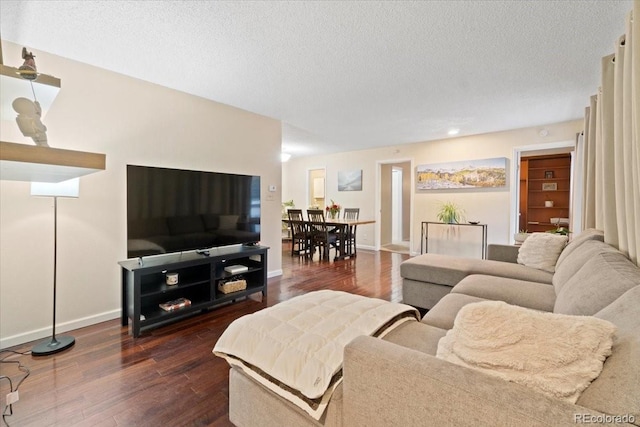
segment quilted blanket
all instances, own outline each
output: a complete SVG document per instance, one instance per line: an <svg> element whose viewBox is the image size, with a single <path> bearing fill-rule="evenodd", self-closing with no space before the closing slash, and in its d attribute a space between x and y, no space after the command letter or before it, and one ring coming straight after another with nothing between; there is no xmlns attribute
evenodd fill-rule
<svg viewBox="0 0 640 427"><path fill-rule="evenodd" d="M230 365L238 368L271 390L295 404L316 419L320 419L335 388L342 380L343 350L347 343L359 335L382 336L403 322L411 320L419 320L419 312L410 306L338 291L323 290L302 295L252 314L241 317L230 324L215 345L213 353L225 359Z"/></svg>

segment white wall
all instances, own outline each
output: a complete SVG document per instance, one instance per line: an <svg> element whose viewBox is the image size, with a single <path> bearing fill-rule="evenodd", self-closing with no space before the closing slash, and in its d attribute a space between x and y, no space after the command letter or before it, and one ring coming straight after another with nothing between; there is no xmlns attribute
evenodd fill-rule
<svg viewBox="0 0 640 427"><path fill-rule="evenodd" d="M120 270L117 262L126 258L126 165L131 164L260 175L262 188L262 244L270 246L268 267L270 275L281 274L280 198L281 166L279 158L281 146L281 123L276 120L35 50L39 71L61 78L62 87L45 119L49 143L51 147L106 153L107 170L80 178L80 199L60 199L58 207L58 332L120 316ZM53 259L53 200L29 196L30 183L0 181L0 348L51 335L51 322ZM34 144L31 140L22 136L14 122L3 122L0 129L2 141ZM5 64L20 65L20 46L3 41ZM269 184L277 185L277 193L268 193ZM17 64L10 63L9 58L16 58Z"/></svg>
<svg viewBox="0 0 640 427"><path fill-rule="evenodd" d="M509 158L508 169L513 168L512 156L514 147L570 140L574 140L576 133L582 130L583 120L501 132L412 144L392 145L382 148L320 156L293 158L283 166L283 200L293 199L297 206L305 207L305 187L308 168L326 168L327 200L332 199L343 206L360 207L360 219L379 219L379 214L375 212L377 168L379 161L391 162L395 159L412 159L414 167L423 164L501 157ZM420 222L425 221L437 221L436 215L440 202L453 201L464 209L467 220L477 220L488 224L488 243L510 243L512 238L510 231L510 181L507 187L493 190L447 190L413 192L414 202L412 216L412 253L420 253ZM363 169L363 192L337 192L337 175L339 170ZM358 246L374 248L376 241L376 225L358 226ZM546 138L538 135L543 128L548 131Z"/></svg>

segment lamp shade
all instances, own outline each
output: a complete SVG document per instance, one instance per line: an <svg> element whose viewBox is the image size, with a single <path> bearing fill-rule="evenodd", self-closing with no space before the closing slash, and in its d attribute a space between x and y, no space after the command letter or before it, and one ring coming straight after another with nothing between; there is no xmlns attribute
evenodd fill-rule
<svg viewBox="0 0 640 427"><path fill-rule="evenodd" d="M35 196L62 197L79 198L79 178L74 178L69 180L57 183L41 182L31 182L31 195Z"/></svg>

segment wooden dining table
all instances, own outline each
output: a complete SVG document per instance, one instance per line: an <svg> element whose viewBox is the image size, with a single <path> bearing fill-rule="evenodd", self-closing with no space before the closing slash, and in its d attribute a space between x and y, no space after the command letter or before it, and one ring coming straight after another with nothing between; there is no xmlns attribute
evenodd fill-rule
<svg viewBox="0 0 640 427"><path fill-rule="evenodd" d="M352 238L355 243L357 225L375 224L375 220L359 219L328 219L324 222L329 226L338 228L342 226L344 238L340 239L340 250L339 248L340 256L336 255L336 259L344 259L348 257L355 257L357 253L351 253L351 246L349 243Z"/></svg>
<svg viewBox="0 0 640 427"><path fill-rule="evenodd" d="M324 223L326 226L342 230L336 232L342 234L343 238L339 239L340 245L338 250L339 252L334 259L343 259L356 256L356 254L351 252L350 246L348 242L352 237L355 241L357 226L360 225L374 224L376 220L368 219L341 219L337 218L333 219L327 217ZM321 224L311 221L306 220L302 221L310 226L316 224ZM288 224L291 221L288 219L282 219L282 221Z"/></svg>

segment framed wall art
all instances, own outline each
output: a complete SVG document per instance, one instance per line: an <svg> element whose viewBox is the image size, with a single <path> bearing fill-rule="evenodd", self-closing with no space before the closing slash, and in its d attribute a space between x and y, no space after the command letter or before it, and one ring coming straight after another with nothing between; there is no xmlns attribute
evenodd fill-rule
<svg viewBox="0 0 640 427"><path fill-rule="evenodd" d="M444 163L420 165L416 167L416 186L417 190L462 189L493 188L506 187L506 169L507 159L503 157L499 158L495 158Z"/></svg>
<svg viewBox="0 0 640 427"><path fill-rule="evenodd" d="M362 170L354 170L350 171L338 171L338 191L362 191Z"/></svg>

